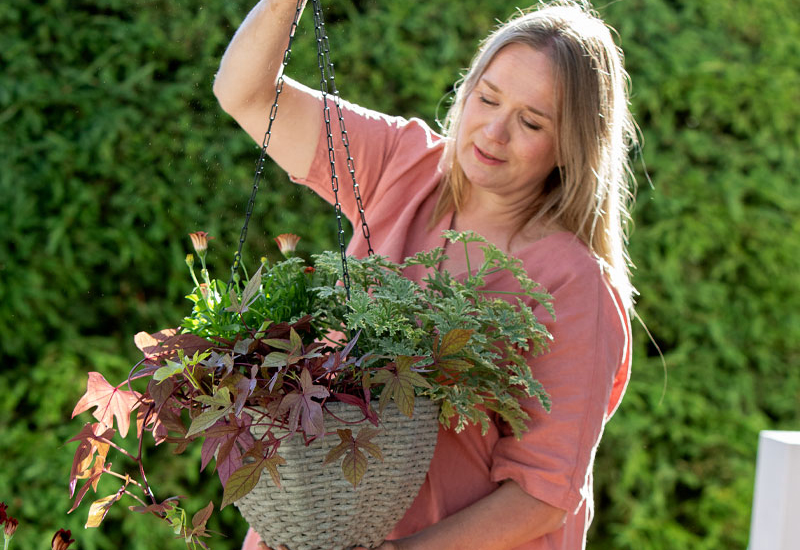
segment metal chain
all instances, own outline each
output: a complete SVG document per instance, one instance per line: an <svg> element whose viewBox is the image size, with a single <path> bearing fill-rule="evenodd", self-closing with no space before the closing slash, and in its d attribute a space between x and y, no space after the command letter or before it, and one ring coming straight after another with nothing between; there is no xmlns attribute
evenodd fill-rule
<svg viewBox="0 0 800 550"><path fill-rule="evenodd" d="M334 65L330 57L330 48L320 5L320 0L312 0L315 8L315 23L319 20L318 49L318 57L322 57L320 70L324 72L323 65L327 71L326 91L328 82L330 86L330 93L336 107L342 142L345 148L347 159L347 167L353 187L353 191L360 216L362 233L367 243L369 256L374 254L370 239L370 231L366 219L359 186L356 180L355 171L355 165L350 150L348 136L341 107L341 99L335 83L335 74ZM328 133L329 139L331 134L329 127ZM316 14L318 10L320 15Z"/></svg>
<svg viewBox="0 0 800 550"><path fill-rule="evenodd" d="M267 150L271 137L272 126L277 113L279 96L283 89L285 68L288 64L291 54L291 49L305 0L297 0L296 11L290 29L287 47L284 53L281 67L275 89L275 98L270 110L268 126L262 144L260 155L256 165L252 190L247 205L244 224L241 230L237 251L234 256L228 288L232 285L237 278L239 268L241 264L241 255L246 238L249 223L253 210L267 155Z"/></svg>
<svg viewBox="0 0 800 550"><path fill-rule="evenodd" d="M338 196L339 188L335 165L335 157L330 120L330 111L328 103L328 78L326 72L324 45L325 37L321 6L319 0L312 0L315 26L315 34L317 43L318 63L320 71L320 87L323 103L323 114L326 127L326 132L331 178L331 186L334 196L334 207L338 228L338 242L340 250L342 269L342 279L346 293L346 300L350 300L350 281L344 241L344 233L342 225L342 211Z"/></svg>
<svg viewBox="0 0 800 550"><path fill-rule="evenodd" d="M335 201L334 207L338 228L338 242L340 250L343 274L342 279L345 287L347 300L350 300L350 282L342 222L342 211L338 196L339 186L335 166L335 155L333 143L328 95L332 96L337 113L341 137L347 156L347 167L353 186L353 191L361 220L362 233L367 243L369 256L374 254L370 240L370 234L355 173L355 166L350 150L348 137L341 107L341 101L335 83L334 65L330 58L330 48L324 22L320 0L312 0L320 77L320 89L323 101L323 115L325 120L328 151L331 173L331 185ZM285 70L291 54L291 48L305 0L298 0L295 14L290 30L288 43L284 55L276 86L275 98L270 110L268 126L262 144L261 152L256 167L252 191L247 206L244 223L240 235L238 249L234 256L229 287L238 276L238 270L241 264L241 255L260 182L263 172L270 140L272 125L277 113L279 96L283 88Z"/></svg>

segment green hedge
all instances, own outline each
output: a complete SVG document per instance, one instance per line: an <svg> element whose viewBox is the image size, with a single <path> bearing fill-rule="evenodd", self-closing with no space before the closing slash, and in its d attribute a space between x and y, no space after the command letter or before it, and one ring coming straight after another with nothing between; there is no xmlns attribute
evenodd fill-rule
<svg viewBox="0 0 800 550"><path fill-rule="evenodd" d="M210 259L218 273L228 269L250 188L257 147L218 107L211 93L212 78L225 47L252 0L210 4L192 0L151 0L135 4L114 0L7 0L0 5L0 228L0 392L0 498L22 522L15 543L20 549L45 544L58 527L72 528L81 548L180 548L183 542L165 543L171 533L151 519L132 516L119 505L100 530L82 531L88 503L69 516L66 483L74 444L64 445L87 418L68 421L72 406L85 389L85 372L98 369L122 377L137 358L131 334L173 325L185 310L189 278L182 260L190 248L186 233L205 229L215 236ZM595 464L597 516L589 538L591 548L625 549L744 548L747 541L758 430L797 429L800 418L800 300L796 292L800 262L798 184L800 28L792 0L755 0L746 4L715 0L626 0L603 7L602 12L619 33L633 83L633 107L645 141L638 174L640 187L631 248L640 296L638 310L655 340L636 327L634 376L622 407L608 427ZM513 11L513 1L409 2L326 2L338 87L347 98L390 113L443 118L448 90L471 56L478 38ZM302 234L301 251L307 253L334 245L334 222L328 206L271 168L259 195L244 258L278 255L270 237L289 230ZM168 491L197 494L190 508L220 497L215 479L162 450L157 455ZM313 29L306 14L289 72L311 86L317 82ZM213 540L213 549L238 548L245 525L231 508L214 527L230 536ZM656 344L666 361L666 378Z"/></svg>

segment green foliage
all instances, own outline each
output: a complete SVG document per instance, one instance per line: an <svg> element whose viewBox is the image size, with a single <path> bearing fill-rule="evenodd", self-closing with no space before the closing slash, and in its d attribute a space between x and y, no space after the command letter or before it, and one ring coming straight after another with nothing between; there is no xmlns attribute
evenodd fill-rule
<svg viewBox="0 0 800 550"><path fill-rule="evenodd" d="M796 192L800 170L800 102L796 101L800 82L800 23L795 2L759 0L753 2L634 0L610 4L603 12L619 31L633 85L633 107L644 137L644 159L653 187L641 170L631 254L638 266L634 280L641 293L637 309L665 356L667 380L655 349L639 330L634 351L634 375L621 409L607 428L597 459L598 513L590 539L593 547L614 549L745 548L748 540L758 432L764 429L797 430L800 425L800 295L796 292L800 284L800 202Z"/></svg>
<svg viewBox="0 0 800 550"><path fill-rule="evenodd" d="M166 547L171 531L156 531L147 517L110 511L102 530L83 531L84 510L65 516L70 452L52 452L76 431L64 422L79 394L89 364L122 377L137 354L128 336L141 329L172 325L184 312L186 233L201 227L230 243L238 235L258 148L219 110L209 88L222 51L253 1L206 3L190 0L125 3L118 0L0 1L0 170L0 224L5 234L0 240L0 434L0 497L21 514L14 542L19 548L45 547L56 528L70 528L82 550L123 546L135 550ZM638 310L664 352L669 374L665 389L660 359L641 329L635 329L634 376L622 406L606 430L595 467L597 514L589 539L590 548L626 549L743 548L747 541L758 430L796 429L800 423L800 293L800 258L798 184L800 44L796 2L792 0L625 0L596 4L619 33L633 85L632 103L644 137L643 157L654 186L649 186L642 168L631 250L640 297ZM326 5L338 87L346 98L390 113L421 116L430 122L443 117L450 87L495 19L506 19L517 2L480 0L411 2L330 0ZM244 257L278 256L268 236L302 228L306 250L330 249L335 242L330 208L271 167L259 194ZM310 18L304 17L289 72L312 87L317 81ZM211 528L230 535L214 549L239 548L244 525L226 508L227 524ZM197 473L172 467L175 487L203 486ZM210 491L186 507L190 516L217 496ZM226 269L232 258L210 255L212 267ZM171 465L169 453L153 459Z"/></svg>

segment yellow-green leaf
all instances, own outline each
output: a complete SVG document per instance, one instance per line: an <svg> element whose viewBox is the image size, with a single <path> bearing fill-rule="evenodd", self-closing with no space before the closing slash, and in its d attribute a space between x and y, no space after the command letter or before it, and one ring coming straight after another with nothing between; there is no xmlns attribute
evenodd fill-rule
<svg viewBox="0 0 800 550"><path fill-rule="evenodd" d="M85 528L98 527L102 522L111 506L121 498L121 493L116 493L114 494L95 501L91 504Z"/></svg>
<svg viewBox="0 0 800 550"><path fill-rule="evenodd" d="M258 482L265 465L263 461L256 461L255 463L247 464L233 472L227 481L223 494L221 508L225 508L226 506L243 497L251 491Z"/></svg>
<svg viewBox="0 0 800 550"><path fill-rule="evenodd" d="M471 329L453 329L443 336L439 350L439 355L445 356L457 353L465 347L474 331Z"/></svg>
<svg viewBox="0 0 800 550"><path fill-rule="evenodd" d="M353 486L355 488L361 480L366 472L367 468L367 457L357 449L355 451L346 455L342 463L342 471L345 477Z"/></svg>

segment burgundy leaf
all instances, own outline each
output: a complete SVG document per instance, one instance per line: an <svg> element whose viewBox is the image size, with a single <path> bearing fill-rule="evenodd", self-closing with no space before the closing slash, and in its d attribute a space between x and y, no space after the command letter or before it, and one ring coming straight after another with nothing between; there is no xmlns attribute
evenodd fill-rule
<svg viewBox="0 0 800 550"><path fill-rule="evenodd" d="M288 429L292 432L296 431L299 423L307 436L315 436L324 433L323 413L321 404L311 398L323 399L329 396L329 392L324 386L314 385L309 370L304 368L300 377L301 388L286 394L282 400L278 409L278 414L282 416L288 409Z"/></svg>

